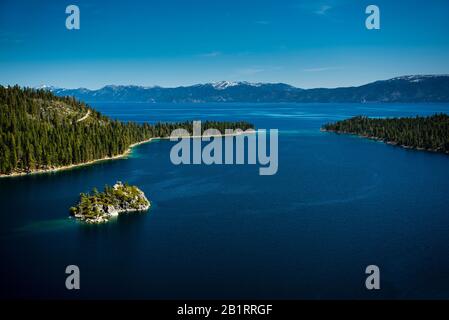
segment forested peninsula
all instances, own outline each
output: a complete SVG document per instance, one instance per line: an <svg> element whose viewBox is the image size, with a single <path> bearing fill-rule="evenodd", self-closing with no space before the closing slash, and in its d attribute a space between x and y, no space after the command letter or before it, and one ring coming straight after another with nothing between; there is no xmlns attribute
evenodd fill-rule
<svg viewBox="0 0 449 320"><path fill-rule="evenodd" d="M131 122L122 122L108 118L82 102L72 97L58 97L47 90L38 90L16 86L12 87L6 87L0 86L0 176L10 176L49 171L63 169L107 159L112 159L125 155L133 145L148 141L152 138L161 137L168 137L174 129L183 128L192 134L192 122L173 123L139 124ZM210 128L218 129L223 132L227 129L238 129L246 130L254 127L250 123L244 122L223 122L207 121L202 123L202 132Z"/></svg>
<svg viewBox="0 0 449 320"><path fill-rule="evenodd" d="M391 144L414 149L445 153L449 154L449 115L445 114L436 114L428 117L419 116L413 117L389 118L370 118L363 116L358 116L345 120L327 124L322 127L322 130L340 133L354 134L360 136L378 140Z"/></svg>

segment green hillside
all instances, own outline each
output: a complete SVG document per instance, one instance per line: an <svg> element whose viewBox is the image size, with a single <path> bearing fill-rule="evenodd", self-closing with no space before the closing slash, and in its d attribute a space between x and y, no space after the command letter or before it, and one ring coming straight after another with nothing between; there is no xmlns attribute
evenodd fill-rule
<svg viewBox="0 0 449 320"><path fill-rule="evenodd" d="M123 154L131 144L155 137L169 136L173 129L183 127L191 132L191 123L159 123L155 125L118 122L102 115L82 102L70 97L58 97L47 91L16 87L0 87L0 174L23 173L39 169L48 169L75 164L79 164L107 157ZM208 128L229 129L240 128L244 130L253 126L245 122L228 123L208 122L203 125L203 130Z"/></svg>
<svg viewBox="0 0 449 320"><path fill-rule="evenodd" d="M449 153L449 115L445 114L438 114L427 117L420 116L407 118L394 118L378 119L359 116L334 123L327 124L323 126L323 130L341 133L348 133L381 140L393 144L414 148L440 152Z"/></svg>

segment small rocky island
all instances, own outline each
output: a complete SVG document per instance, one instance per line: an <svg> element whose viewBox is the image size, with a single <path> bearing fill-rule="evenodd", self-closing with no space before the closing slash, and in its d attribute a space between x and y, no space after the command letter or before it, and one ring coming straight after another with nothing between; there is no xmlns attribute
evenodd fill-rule
<svg viewBox="0 0 449 320"><path fill-rule="evenodd" d="M89 194L80 193L80 202L74 207L70 207L70 214L76 218L88 223L102 223L106 222L112 217L117 216L121 213L140 211L147 211L150 207L150 202L142 191L135 186L131 186L118 181L113 187L105 186L104 192L100 193L95 189Z"/></svg>

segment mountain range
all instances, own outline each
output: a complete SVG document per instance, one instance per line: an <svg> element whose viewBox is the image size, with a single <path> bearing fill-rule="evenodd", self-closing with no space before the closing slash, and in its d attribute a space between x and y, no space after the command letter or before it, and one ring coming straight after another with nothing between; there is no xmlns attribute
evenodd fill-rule
<svg viewBox="0 0 449 320"><path fill-rule="evenodd" d="M50 91L59 96L73 96L80 100L88 102L172 102L176 103L187 102L191 103L210 102L302 102L306 103L315 102L449 102L449 75L409 75L386 80L382 80L359 86L353 87L303 89L282 83L256 83L223 81L219 82L169 88L157 87L148 87L129 85L108 85L100 89L92 90L84 88L68 89L46 86L39 87Z"/></svg>

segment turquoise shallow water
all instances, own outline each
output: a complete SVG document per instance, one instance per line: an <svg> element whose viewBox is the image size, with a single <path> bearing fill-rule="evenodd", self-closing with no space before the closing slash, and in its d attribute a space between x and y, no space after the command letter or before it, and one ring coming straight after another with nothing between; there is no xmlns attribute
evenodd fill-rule
<svg viewBox="0 0 449 320"><path fill-rule="evenodd" d="M1 222L1 297L77 298L399 298L449 298L449 156L403 149L356 137L319 132L321 124L360 114L378 117L422 115L449 111L448 104L144 104L94 104L98 110L115 118L143 122L194 120L244 120L252 122L259 128L279 128L279 172L273 176L259 176L257 165L212 166L200 165L175 166L170 162L169 153L173 142L158 141L136 147L128 159L111 161L58 173L0 180ZM152 201L153 206L148 213L122 216L106 225L87 226L68 218L68 208L76 202L79 193L117 181L122 180L140 186ZM370 292L365 289L365 266L377 264L381 271L381 291ZM65 265L77 264L81 271L81 291L65 290Z"/></svg>

